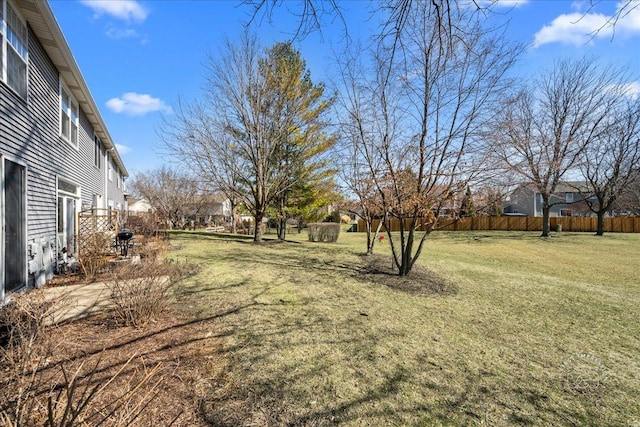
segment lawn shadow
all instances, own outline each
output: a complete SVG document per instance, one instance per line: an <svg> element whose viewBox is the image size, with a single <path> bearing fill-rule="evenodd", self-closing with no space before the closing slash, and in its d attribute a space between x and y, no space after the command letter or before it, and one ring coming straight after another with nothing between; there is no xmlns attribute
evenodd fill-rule
<svg viewBox="0 0 640 427"><path fill-rule="evenodd" d="M416 263L408 276L399 276L394 262L392 257L379 255L362 255L358 271L357 279L369 281L383 285L395 290L417 295L429 294L446 296L458 294L458 286L454 283L434 272Z"/></svg>

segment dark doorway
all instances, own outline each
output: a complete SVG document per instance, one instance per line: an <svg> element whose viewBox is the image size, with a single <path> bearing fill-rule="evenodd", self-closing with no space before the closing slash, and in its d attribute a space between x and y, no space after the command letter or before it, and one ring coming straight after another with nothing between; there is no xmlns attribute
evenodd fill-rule
<svg viewBox="0 0 640 427"><path fill-rule="evenodd" d="M26 217L25 213L26 175L25 167L5 159L3 166L3 180L4 204L3 208L4 226L3 234L4 250L4 258L3 262L4 268L4 282L5 292L11 291L26 284Z"/></svg>

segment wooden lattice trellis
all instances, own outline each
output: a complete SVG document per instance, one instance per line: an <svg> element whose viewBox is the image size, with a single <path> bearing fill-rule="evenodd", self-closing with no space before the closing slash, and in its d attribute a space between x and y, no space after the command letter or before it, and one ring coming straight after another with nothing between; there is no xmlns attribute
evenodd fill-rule
<svg viewBox="0 0 640 427"><path fill-rule="evenodd" d="M93 208L89 210L81 211L78 216L78 252L79 258L85 270L95 271L103 266L107 261L112 250L112 246L118 231L118 212L113 210Z"/></svg>

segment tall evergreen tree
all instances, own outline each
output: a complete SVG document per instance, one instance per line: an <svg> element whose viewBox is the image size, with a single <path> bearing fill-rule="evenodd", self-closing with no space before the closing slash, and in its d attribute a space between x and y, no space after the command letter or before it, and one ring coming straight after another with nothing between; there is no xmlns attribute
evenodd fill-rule
<svg viewBox="0 0 640 427"><path fill-rule="evenodd" d="M310 183L325 173L327 164L321 157L333 145L333 139L326 134L323 117L332 102L324 96L324 85L314 85L300 53L289 43L278 43L266 51L260 47L255 37L245 35L237 45L228 41L221 57L210 57L209 73L203 101L175 108L176 113L162 129L160 134L170 152L211 181L229 197L235 195L239 201L254 217L254 241L262 241L262 221L270 207L282 207L278 211L286 213L287 199L298 182ZM287 217L283 214L283 225Z"/></svg>

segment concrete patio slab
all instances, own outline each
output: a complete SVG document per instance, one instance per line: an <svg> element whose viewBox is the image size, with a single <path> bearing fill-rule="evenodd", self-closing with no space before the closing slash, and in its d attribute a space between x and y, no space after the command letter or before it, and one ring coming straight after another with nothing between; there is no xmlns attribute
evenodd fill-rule
<svg viewBox="0 0 640 427"><path fill-rule="evenodd" d="M53 323L60 323L74 320L90 316L105 311L113 305L110 300L111 292L106 283L97 282L95 283L61 286L45 288L48 296L54 299L60 298L64 302L63 307L54 317Z"/></svg>

